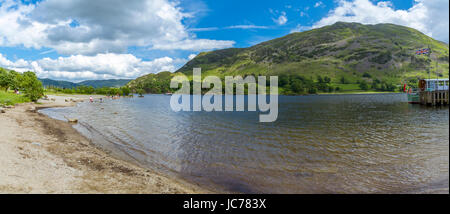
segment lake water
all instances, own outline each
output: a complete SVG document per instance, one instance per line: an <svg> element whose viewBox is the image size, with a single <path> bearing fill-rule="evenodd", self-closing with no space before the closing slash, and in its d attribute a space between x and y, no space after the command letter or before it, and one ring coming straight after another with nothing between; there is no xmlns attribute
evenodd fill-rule
<svg viewBox="0 0 450 214"><path fill-rule="evenodd" d="M54 118L64 120L64 116L78 118L80 123L74 127L91 139L94 143L115 154L162 173L179 177L211 189L227 192L258 193L417 193L440 192L448 193L449 177L449 107L427 107L407 104L406 94L373 94L364 95L279 96L279 119L272 123L259 123L258 112L173 112L170 107L170 96L160 95L148 95L144 98L127 98L94 103L80 103L77 107L45 109L40 111Z"/></svg>

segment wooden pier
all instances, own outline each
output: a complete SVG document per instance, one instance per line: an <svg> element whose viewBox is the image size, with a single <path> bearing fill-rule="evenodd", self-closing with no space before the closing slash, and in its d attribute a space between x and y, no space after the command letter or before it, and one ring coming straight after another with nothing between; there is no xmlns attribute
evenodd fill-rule
<svg viewBox="0 0 450 214"><path fill-rule="evenodd" d="M430 105L434 106L441 105L448 105L449 103L449 91L447 90L440 90L438 91L424 91L419 93L420 99L420 104L425 105Z"/></svg>
<svg viewBox="0 0 450 214"><path fill-rule="evenodd" d="M448 105L449 103L449 79L424 79L419 81L419 103L423 105L430 105L434 106L441 105Z"/></svg>

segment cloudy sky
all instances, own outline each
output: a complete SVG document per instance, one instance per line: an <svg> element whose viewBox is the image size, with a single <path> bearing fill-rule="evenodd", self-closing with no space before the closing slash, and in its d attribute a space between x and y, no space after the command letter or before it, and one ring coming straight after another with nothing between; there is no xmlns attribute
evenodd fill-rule
<svg viewBox="0 0 450 214"><path fill-rule="evenodd" d="M364 0L286 0L282 1L262 0L127 0L0 0L0 67L23 71L31 70L37 73L39 77L75 81L90 79L133 78L149 73L164 71L174 71L201 52L232 47L246 47L294 32L303 31L342 21L371 24L382 23L392 23L413 27L434 38L449 43L449 0L398 0L386 1Z"/></svg>

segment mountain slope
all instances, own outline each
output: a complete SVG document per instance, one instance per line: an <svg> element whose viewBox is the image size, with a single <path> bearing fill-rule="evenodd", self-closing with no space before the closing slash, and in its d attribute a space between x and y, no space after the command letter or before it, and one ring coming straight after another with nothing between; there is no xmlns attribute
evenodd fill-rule
<svg viewBox="0 0 450 214"><path fill-rule="evenodd" d="M449 61L449 48L448 44L435 40L414 29L402 26L390 24L365 25L357 23L349 23L339 22L332 25L304 32L294 33L247 48L233 48L201 53L178 70L175 74L181 73L191 76L193 68L202 68L202 75L216 75L222 77L229 75L277 75L281 78L287 76L286 81L280 81L280 87L288 91L301 92L307 87L321 90L321 87L313 84L320 83L326 77L326 87L344 84L370 84L373 89L382 90L386 88L393 89L392 85L399 85L404 81L410 81L413 85L417 78L428 77L427 68L431 71L430 77L448 77ZM415 50L428 47L432 49L431 58L423 55L415 56ZM298 86L295 90L291 89L294 83ZM296 78L301 82L295 83Z"/></svg>
<svg viewBox="0 0 450 214"><path fill-rule="evenodd" d="M151 73L138 78L129 82L127 85L128 86L135 91L138 91L138 89L141 89L148 93L165 93L171 91L170 87L170 83L171 79L174 75L173 73L166 71L155 74Z"/></svg>
<svg viewBox="0 0 450 214"><path fill-rule="evenodd" d="M62 88L74 88L78 86L78 84L72 82L66 81L54 80L46 78L47 79L39 79L42 83L44 87L49 87L49 86L53 87Z"/></svg>
<svg viewBox="0 0 450 214"><path fill-rule="evenodd" d="M364 72L372 73L380 78L394 72L400 73L399 77L408 76L408 72L419 72L424 70L428 67L434 69L435 64L431 62L439 61L439 69L442 73L448 69L448 45L433 39L411 28L390 24L366 25L355 23L348 23L338 22L336 24L304 32L290 34L284 37L265 42L248 48L219 50L200 54L176 72L191 74L194 67L201 67L204 73L221 75L238 74L244 75L257 74L278 74L286 72L293 72L302 74L307 76L320 74L329 76L336 79L341 75L358 77L358 72L362 78ZM431 61L422 56L415 56L415 50L429 46L433 49Z"/></svg>
<svg viewBox="0 0 450 214"><path fill-rule="evenodd" d="M107 80L89 80L83 81L78 83L78 85L87 86L91 86L95 88L108 87L121 87L125 85L132 80L130 79L111 79Z"/></svg>
<svg viewBox="0 0 450 214"><path fill-rule="evenodd" d="M44 87L48 87L50 86L60 88L69 88L69 89L78 87L79 86L91 86L95 88L110 87L114 87L116 88L121 87L125 85L132 80L126 79L120 79L100 80L88 80L77 83L72 83L74 82L56 80L48 79L39 79L43 84Z"/></svg>

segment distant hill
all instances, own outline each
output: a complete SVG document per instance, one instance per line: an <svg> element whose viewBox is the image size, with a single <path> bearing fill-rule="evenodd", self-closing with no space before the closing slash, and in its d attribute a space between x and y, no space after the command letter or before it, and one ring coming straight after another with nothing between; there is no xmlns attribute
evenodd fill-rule
<svg viewBox="0 0 450 214"><path fill-rule="evenodd" d="M112 79L108 80L88 80L77 83L78 85L89 86L93 86L94 88L109 87L121 87L125 85L131 81L131 79Z"/></svg>
<svg viewBox="0 0 450 214"><path fill-rule="evenodd" d="M61 88L74 88L79 85L78 84L71 82L68 81L54 80L46 78L47 79L39 79L42 83L44 87L48 87L51 86Z"/></svg>
<svg viewBox="0 0 450 214"><path fill-rule="evenodd" d="M449 48L448 44L435 40L412 28L391 24L366 25L355 23L336 22L335 24L303 32L294 33L247 48L233 48L200 53L172 75L181 73L191 76L193 68L202 68L202 76L215 75L221 77L239 75L244 76L275 75L280 77L279 85L282 92L291 93L302 93L306 90L313 92L324 88L314 83L325 81L328 86L343 88L342 84L355 84L357 89L361 82L367 83L371 88L379 90L393 90L392 86L399 85L404 81L415 81L419 78L424 78L428 77L427 69L431 71L431 77L448 77L449 63ZM152 81L159 84L154 75L150 75L148 82L139 77L140 85L149 88ZM415 55L416 50L429 47L433 50L431 56ZM130 85L138 85L131 82Z"/></svg>
<svg viewBox="0 0 450 214"><path fill-rule="evenodd" d="M46 87L50 86L62 88L74 88L78 86L91 86L95 88L108 87L121 87L127 84L131 80L127 79L120 79L100 80L88 80L77 83L72 83L74 82L56 80L48 79L39 79L43 84L45 88Z"/></svg>

